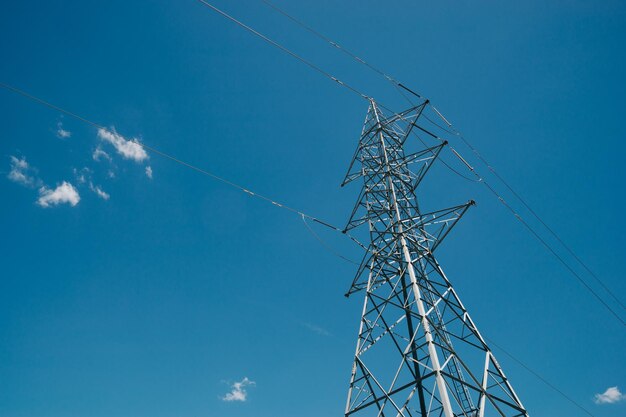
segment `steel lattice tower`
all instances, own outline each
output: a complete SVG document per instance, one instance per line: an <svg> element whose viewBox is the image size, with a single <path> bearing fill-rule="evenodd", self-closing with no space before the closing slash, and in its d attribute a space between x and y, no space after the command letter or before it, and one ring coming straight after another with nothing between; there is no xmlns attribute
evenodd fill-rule
<svg viewBox="0 0 626 417"><path fill-rule="evenodd" d="M368 225L371 242L347 295L363 290L365 297L348 395L345 416L414 417L454 417L529 416L435 257L433 253L473 202L443 210L427 213L420 211L415 190L448 142L410 152L407 141L413 129L426 132L417 124L429 102L425 102L400 113L385 118L375 101L371 100L358 147L343 185L362 177L363 187L346 229L351 230L362 225Z"/></svg>

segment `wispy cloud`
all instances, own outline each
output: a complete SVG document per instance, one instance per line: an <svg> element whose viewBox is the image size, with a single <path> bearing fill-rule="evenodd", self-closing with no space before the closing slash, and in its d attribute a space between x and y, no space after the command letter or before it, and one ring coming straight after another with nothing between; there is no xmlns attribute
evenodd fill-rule
<svg viewBox="0 0 626 417"><path fill-rule="evenodd" d="M102 140L111 144L120 155L126 159L130 159L137 162L141 162L148 159L148 155L142 146L138 143L136 139L129 140L118 134L114 128L107 130L100 128L98 131L98 137Z"/></svg>
<svg viewBox="0 0 626 417"><path fill-rule="evenodd" d="M245 387L257 385L254 381L252 381L245 376L241 381L233 383L231 386L231 391L226 394L222 399L223 401L230 402L246 402L248 393Z"/></svg>
<svg viewBox="0 0 626 417"><path fill-rule="evenodd" d="M311 331L319 335L324 336L329 336L332 334L325 329L319 326L309 323L302 323L302 325Z"/></svg>
<svg viewBox="0 0 626 417"><path fill-rule="evenodd" d="M615 387L610 387L603 393L599 394L595 394L594 398L595 404L610 404L615 403L626 400L626 395L621 393L618 387L614 386Z"/></svg>
<svg viewBox="0 0 626 417"><path fill-rule="evenodd" d="M56 133L57 137L63 139L70 138L71 136L71 132L63 128L63 125L61 121L60 120L57 124L57 129Z"/></svg>
<svg viewBox="0 0 626 417"><path fill-rule="evenodd" d="M152 166L147 166L145 170L146 176L150 179L154 178L153 177L153 171L151 167Z"/></svg>
<svg viewBox="0 0 626 417"><path fill-rule="evenodd" d="M100 159L104 159L110 161L111 161L111 156L99 146L93 151L92 156L93 160L98 161L102 160Z"/></svg>
<svg viewBox="0 0 626 417"><path fill-rule="evenodd" d="M79 187L84 185L88 186L89 190L96 194L96 195L104 200L109 200L110 195L101 188L101 186L94 184L93 179L93 172L89 167L84 167L80 169L73 168L74 177Z"/></svg>
<svg viewBox="0 0 626 417"><path fill-rule="evenodd" d="M80 200L80 195L74 186L70 183L64 181L54 189L50 189L44 186L39 189L39 197L37 201L37 204L45 208L62 204L69 204L72 206L76 206Z"/></svg>
<svg viewBox="0 0 626 417"><path fill-rule="evenodd" d="M10 166L11 168L7 178L17 183L25 186L32 187L39 185L41 181L37 178L34 174L36 170L29 165L25 157L19 158L14 156L10 156Z"/></svg>
<svg viewBox="0 0 626 417"><path fill-rule="evenodd" d="M84 184L88 182L91 178L92 174L92 170L87 167L85 167L79 170L75 168L73 170L74 176L78 184Z"/></svg>
<svg viewBox="0 0 626 417"><path fill-rule="evenodd" d="M103 191L100 186L96 185L95 185L91 182L90 181L89 186L90 190L94 192L96 195L104 200L109 200L110 196L107 192Z"/></svg>

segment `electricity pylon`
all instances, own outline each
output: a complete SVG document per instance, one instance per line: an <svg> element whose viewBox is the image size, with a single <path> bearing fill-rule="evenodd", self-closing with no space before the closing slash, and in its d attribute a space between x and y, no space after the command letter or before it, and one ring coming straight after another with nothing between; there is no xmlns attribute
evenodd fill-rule
<svg viewBox="0 0 626 417"><path fill-rule="evenodd" d="M415 190L448 142L442 141L431 147L410 152L408 140L414 128L421 133L428 132L417 124L428 103L424 102L401 113L385 117L376 102L371 100L358 146L343 185L362 177L364 184L345 231L364 225L369 227L370 244L347 295L364 290L365 297L345 412L345 416L410 417L456 417L529 416L488 346L476 327L433 253L473 202L429 213L421 212Z"/></svg>

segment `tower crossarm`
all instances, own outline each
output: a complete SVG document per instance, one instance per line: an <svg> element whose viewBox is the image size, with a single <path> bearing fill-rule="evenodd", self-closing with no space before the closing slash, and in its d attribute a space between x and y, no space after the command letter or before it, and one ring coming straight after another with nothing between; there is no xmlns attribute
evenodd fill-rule
<svg viewBox="0 0 626 417"><path fill-rule="evenodd" d="M441 243L471 206L475 204L473 200L465 204L423 214L403 221L404 232L408 243L413 247L413 251L418 258L435 251ZM370 271L370 264L374 268L380 268L379 259L384 259L391 253L394 240L387 238L394 233L390 224L386 230L375 231L377 237L382 237L383 239L373 239L360 264L349 290L346 294L347 296L364 289L367 284L368 275ZM369 217L359 220L360 224L368 223Z"/></svg>

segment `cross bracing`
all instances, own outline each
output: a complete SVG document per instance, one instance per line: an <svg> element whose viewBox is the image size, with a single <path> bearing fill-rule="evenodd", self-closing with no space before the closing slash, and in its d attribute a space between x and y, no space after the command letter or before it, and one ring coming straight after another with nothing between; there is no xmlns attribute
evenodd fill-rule
<svg viewBox="0 0 626 417"><path fill-rule="evenodd" d="M346 226L347 231L367 224L369 231L370 243L347 295L363 291L365 295L350 383L345 415L406 417L413 416L477 417L494 416L528 416L525 409L435 257L434 252L474 201L433 212L422 212L415 191L446 145L445 141L417 151L407 151L407 141L413 129L421 129L418 122L427 102L386 118L375 101L371 100L358 146L343 185L362 178L363 185L355 207Z"/></svg>

